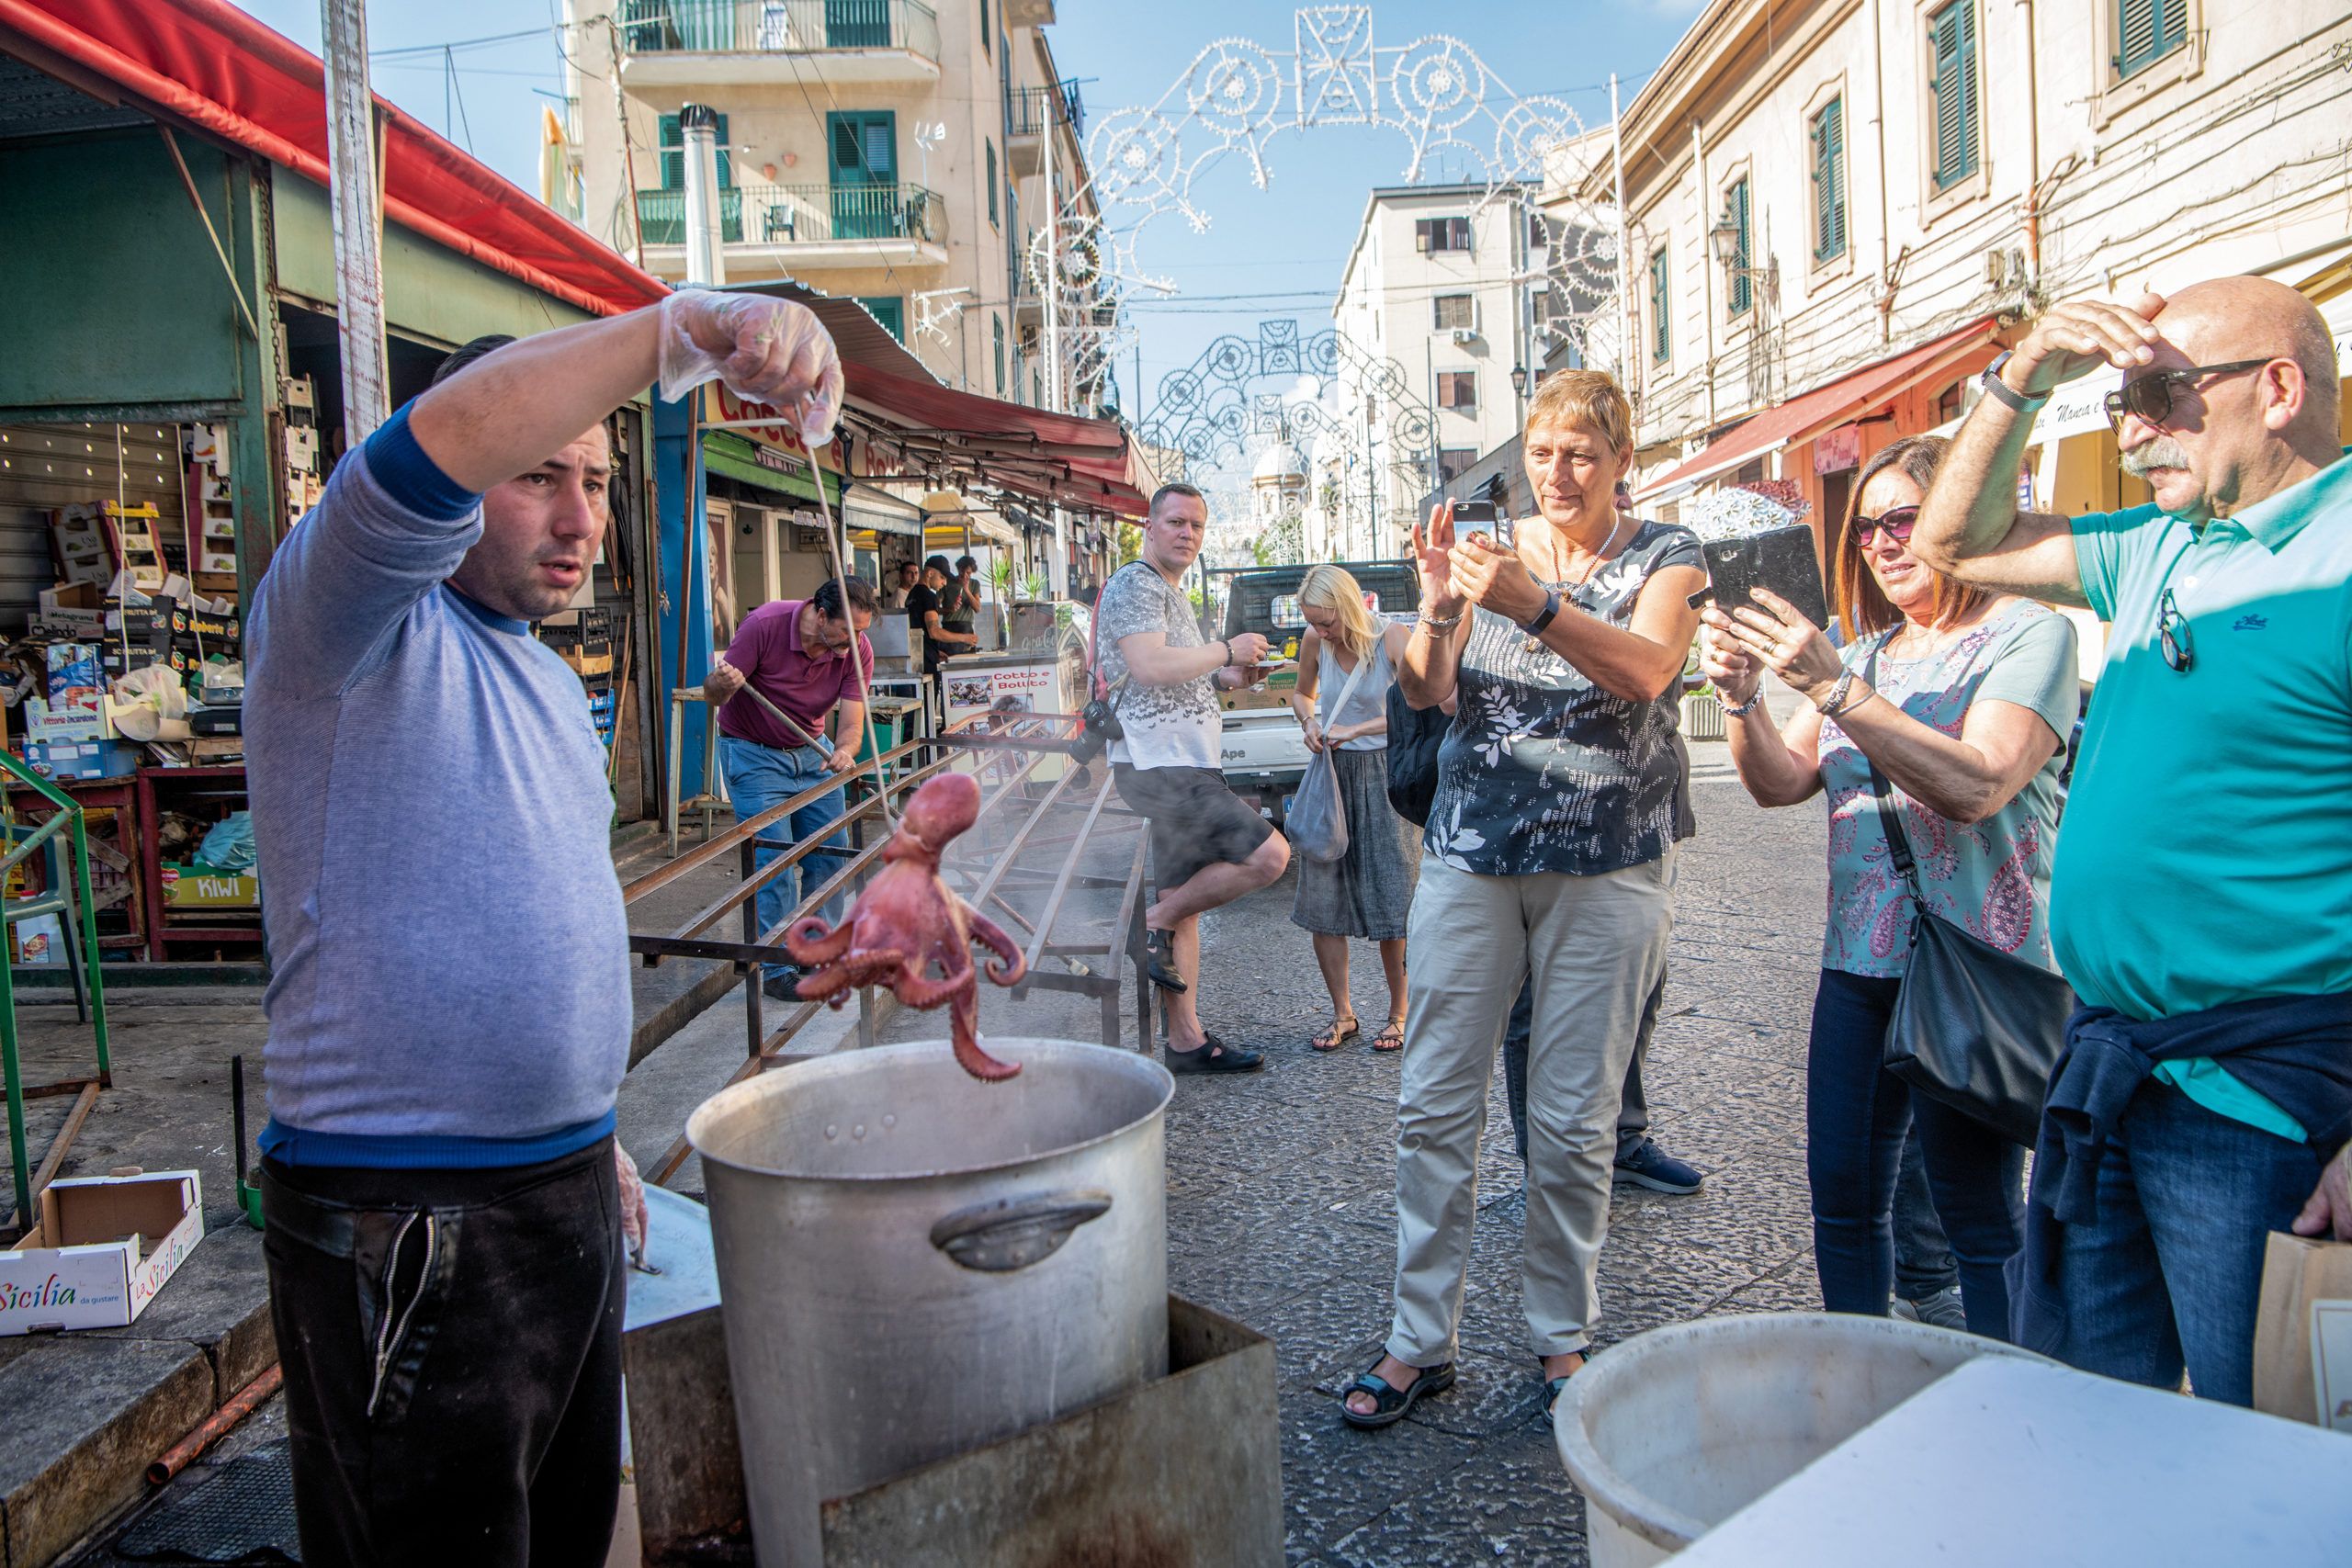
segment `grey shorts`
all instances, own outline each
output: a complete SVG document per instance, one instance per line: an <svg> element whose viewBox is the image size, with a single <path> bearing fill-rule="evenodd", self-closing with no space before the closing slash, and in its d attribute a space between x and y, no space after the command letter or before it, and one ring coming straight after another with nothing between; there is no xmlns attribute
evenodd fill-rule
<svg viewBox="0 0 2352 1568"><path fill-rule="evenodd" d="M1245 863L1273 833L1272 825L1229 790L1219 773L1206 768L1168 767L1139 770L1124 763L1114 765L1114 780L1123 801L1149 822L1154 885L1163 894L1184 884L1212 863Z"/></svg>

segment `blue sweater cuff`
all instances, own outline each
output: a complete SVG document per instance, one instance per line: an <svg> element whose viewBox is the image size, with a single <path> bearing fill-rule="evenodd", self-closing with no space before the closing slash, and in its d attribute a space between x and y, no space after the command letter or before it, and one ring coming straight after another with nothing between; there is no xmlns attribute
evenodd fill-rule
<svg viewBox="0 0 2352 1568"><path fill-rule="evenodd" d="M413 514L436 521L455 521L469 514L481 503L481 494L468 491L448 477L420 446L408 423L413 401L402 405L367 440L363 451L370 473L396 504Z"/></svg>

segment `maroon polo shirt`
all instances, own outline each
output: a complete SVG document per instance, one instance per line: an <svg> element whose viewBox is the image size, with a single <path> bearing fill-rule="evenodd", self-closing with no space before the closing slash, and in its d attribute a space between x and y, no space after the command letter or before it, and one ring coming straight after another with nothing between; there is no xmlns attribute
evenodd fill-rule
<svg viewBox="0 0 2352 1568"><path fill-rule="evenodd" d="M819 738L825 736L824 719L838 701L859 701L858 673L848 652L811 659L803 649L797 623L806 601L782 601L762 605L744 617L725 654L727 662L745 674L748 683ZM806 744L787 731L745 691L726 701L718 710L720 733L786 750ZM861 633L856 638L859 657L870 671L873 657L869 640Z"/></svg>

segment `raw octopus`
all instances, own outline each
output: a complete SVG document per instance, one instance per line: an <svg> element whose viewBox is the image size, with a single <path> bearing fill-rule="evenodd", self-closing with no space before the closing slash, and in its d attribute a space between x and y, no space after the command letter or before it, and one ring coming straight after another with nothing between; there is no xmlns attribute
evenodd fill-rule
<svg viewBox="0 0 2352 1568"><path fill-rule="evenodd" d="M884 868L855 899L843 924L831 928L818 916L804 917L787 931L784 943L794 961L814 967L798 983L798 996L840 1009L854 987L887 985L902 1003L921 1009L951 1006L953 1052L958 1064L975 1078L993 1082L1016 1075L1022 1067L992 1058L978 1046L977 980L970 943L976 939L998 955L988 964L988 978L1001 986L1012 986L1025 974L1025 958L1002 929L967 905L938 874L942 853L949 842L971 827L980 810L979 783L968 774L942 773L914 791L899 828L883 852Z"/></svg>

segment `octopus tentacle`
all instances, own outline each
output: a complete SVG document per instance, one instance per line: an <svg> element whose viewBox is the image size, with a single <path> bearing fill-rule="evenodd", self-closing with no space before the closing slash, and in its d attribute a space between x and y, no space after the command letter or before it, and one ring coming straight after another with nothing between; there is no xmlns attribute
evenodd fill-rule
<svg viewBox="0 0 2352 1568"><path fill-rule="evenodd" d="M951 1014L951 1040L956 1061L971 1076L983 1081L1001 1081L1020 1073L1022 1065L1003 1062L987 1054L978 1044L977 987L975 979L967 974L966 982L953 1004Z"/></svg>
<svg viewBox="0 0 2352 1568"><path fill-rule="evenodd" d="M934 1008L961 995L970 995L976 991L976 977L967 965L960 975L936 980L911 971L902 974L893 988L901 1002L919 1009Z"/></svg>
<svg viewBox="0 0 2352 1568"><path fill-rule="evenodd" d="M1019 981L1026 971L1025 956L1002 928L976 909L967 910L972 937L999 956L987 966L988 977L999 986L1010 986Z"/></svg>
<svg viewBox="0 0 2352 1568"><path fill-rule="evenodd" d="M838 958L850 950L855 932L854 915L837 927L828 928L821 918L812 915L797 921L786 933L785 945L791 957L801 964L821 964Z"/></svg>
<svg viewBox="0 0 2352 1568"><path fill-rule="evenodd" d="M852 985L850 972L840 964L829 964L802 976L797 986L797 993L802 1000L816 1000L832 997L837 998L843 998Z"/></svg>
<svg viewBox="0 0 2352 1568"><path fill-rule="evenodd" d="M894 977L904 963L904 954L894 949L876 949L851 954L842 961L857 986L895 984Z"/></svg>

